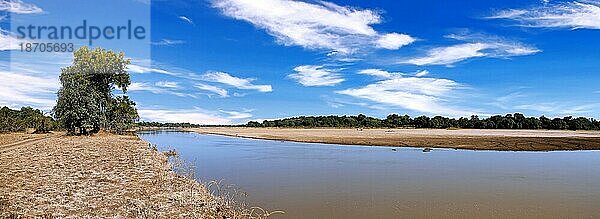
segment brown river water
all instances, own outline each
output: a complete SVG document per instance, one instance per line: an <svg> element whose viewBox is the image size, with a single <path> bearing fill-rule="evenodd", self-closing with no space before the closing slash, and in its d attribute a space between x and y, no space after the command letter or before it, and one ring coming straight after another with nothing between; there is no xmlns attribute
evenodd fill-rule
<svg viewBox="0 0 600 219"><path fill-rule="evenodd" d="M139 134L141 138L159 146L162 150L175 149L183 159L194 164L197 177L203 181L222 180L228 184L233 184L248 194L247 201L252 205L272 210L284 210L286 214L273 216L269 218L499 218L600 218L600 151L516 152L476 151L444 149L434 149L427 153L419 148L356 146L289 142L249 139L183 132L147 132Z"/></svg>

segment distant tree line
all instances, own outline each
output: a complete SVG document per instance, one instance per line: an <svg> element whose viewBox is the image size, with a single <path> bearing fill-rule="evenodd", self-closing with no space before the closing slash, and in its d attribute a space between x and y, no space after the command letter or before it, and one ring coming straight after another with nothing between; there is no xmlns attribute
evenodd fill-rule
<svg viewBox="0 0 600 219"><path fill-rule="evenodd" d="M188 123L169 123L153 122L149 122L144 121L136 123L137 126L142 127L153 127L174 128L191 128L210 127L228 127L245 126L243 125L204 125Z"/></svg>
<svg viewBox="0 0 600 219"><path fill-rule="evenodd" d="M14 110L5 106L0 109L0 132L20 132L25 131L28 129L34 129L35 132L40 133L49 132L47 131L55 130L58 126L56 122L52 117L44 115L44 113L40 110L34 109L30 107L23 107L19 110Z"/></svg>
<svg viewBox="0 0 600 219"><path fill-rule="evenodd" d="M402 116L395 114L388 115L385 119L370 117L360 114L356 116L305 116L274 120L266 120L261 123L255 121L251 121L246 124L246 127L274 127L307 128L332 127L339 128L436 128L440 129L449 128L480 129L543 129L566 130L600 130L600 121L591 118L579 117L575 118L571 116L560 118L549 118L542 116L538 118L534 117L526 117L520 113L503 115L497 115L482 119L475 115L468 118L462 117L457 119L439 116L432 117L422 116L412 118L407 115Z"/></svg>

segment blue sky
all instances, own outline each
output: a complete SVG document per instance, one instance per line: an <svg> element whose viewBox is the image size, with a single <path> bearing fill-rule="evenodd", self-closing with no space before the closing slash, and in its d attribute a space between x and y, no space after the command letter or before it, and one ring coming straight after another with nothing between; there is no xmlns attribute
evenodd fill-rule
<svg viewBox="0 0 600 219"><path fill-rule="evenodd" d="M257 1L229 0L163 1L126 0L80 2L79 1L2 1L2 32L0 56L3 64L0 69L0 104L16 108L25 105L51 110L58 85L59 70L70 62L70 53L45 54L20 52L13 34L15 27L24 24L78 25L84 19L99 25L119 25L131 20L147 29L151 36L144 40L98 40L94 45L124 52L133 62L130 68L133 83L128 94L136 101L142 120L188 122L207 124L236 124L248 121L305 115L364 114L380 117L393 113L414 115L441 115L453 117L521 112L531 116L584 116L600 118L600 73L600 41L600 1L444 1L440 0L408 1L292 1L285 0Z"/></svg>

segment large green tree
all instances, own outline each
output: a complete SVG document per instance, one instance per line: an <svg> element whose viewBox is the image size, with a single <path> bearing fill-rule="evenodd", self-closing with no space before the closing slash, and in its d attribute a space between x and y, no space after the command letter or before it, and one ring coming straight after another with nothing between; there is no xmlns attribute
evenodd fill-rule
<svg viewBox="0 0 600 219"><path fill-rule="evenodd" d="M112 51L99 48L93 49L86 47L80 47L74 54L74 60L72 65L62 69L60 79L62 86L58 93L57 105L53 109L54 115L65 129L71 134L86 134L90 132L96 132L102 129L119 132L133 123L138 117L134 102L125 95L131 82L127 69L130 60L125 58L124 53L116 53ZM117 88L123 91L123 96L116 96L112 93Z"/></svg>

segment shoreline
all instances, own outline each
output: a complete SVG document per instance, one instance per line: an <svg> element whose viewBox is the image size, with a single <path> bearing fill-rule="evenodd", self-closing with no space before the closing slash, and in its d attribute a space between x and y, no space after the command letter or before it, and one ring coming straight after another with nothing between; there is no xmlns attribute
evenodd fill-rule
<svg viewBox="0 0 600 219"><path fill-rule="evenodd" d="M205 134L213 134L234 137L268 140L346 145L428 148L442 148L472 150L513 151L566 151L589 150L600 150L600 132L596 131L533 130L497 130L463 129L454 130L438 129L333 129L326 128L310 129L276 128L217 127L207 128L188 128L182 130Z"/></svg>
<svg viewBox="0 0 600 219"><path fill-rule="evenodd" d="M0 182L0 217L151 217L167 218L176 217L231 217L236 215L235 207L227 205L220 197L213 196L203 184L174 172L174 167L164 153L152 149L149 143L136 136L107 134L103 133L92 136L66 136L62 133L42 135L28 135L20 133L0 134L4 143L0 145Z"/></svg>

